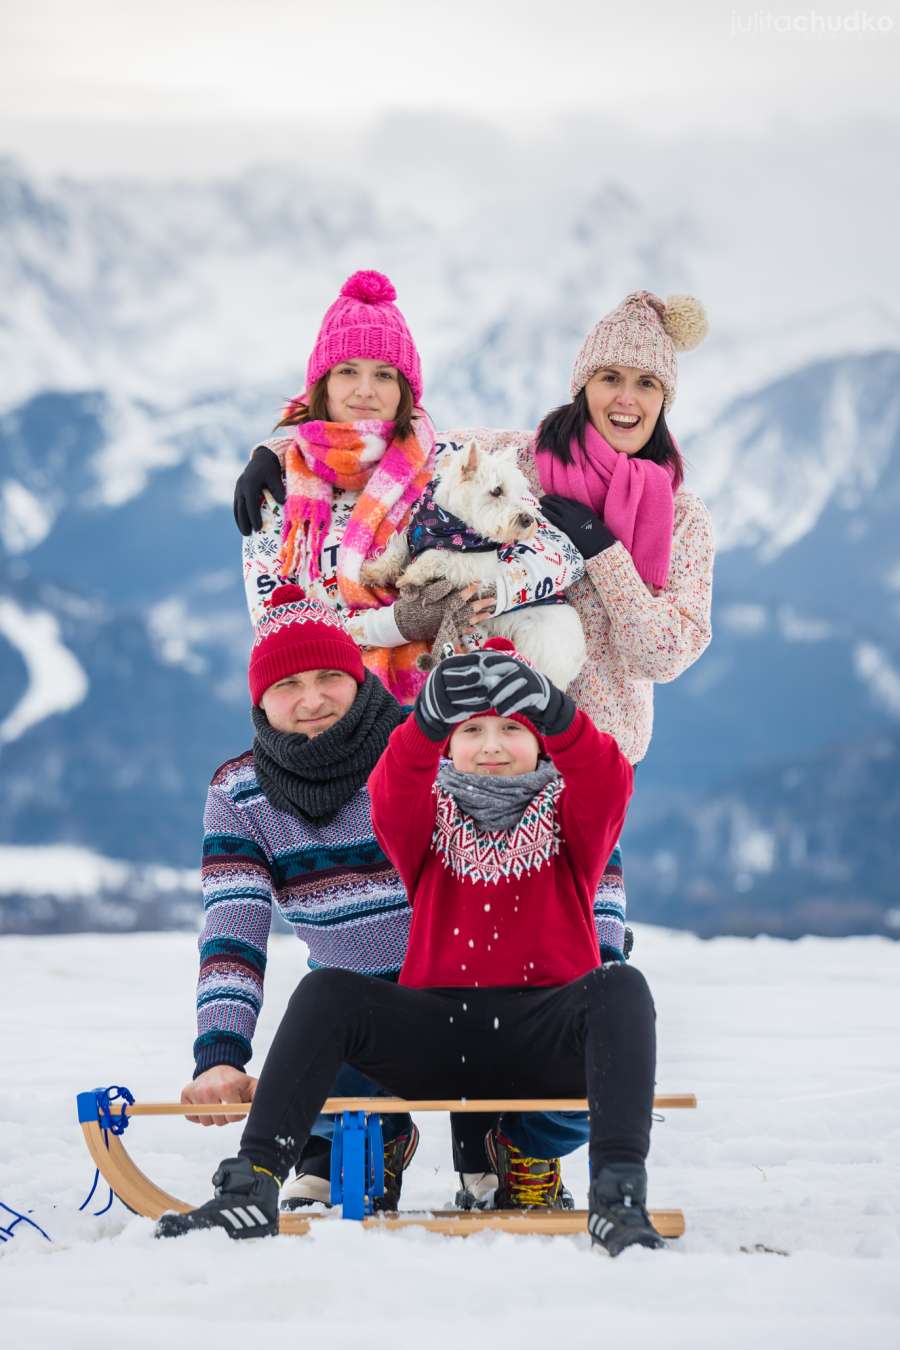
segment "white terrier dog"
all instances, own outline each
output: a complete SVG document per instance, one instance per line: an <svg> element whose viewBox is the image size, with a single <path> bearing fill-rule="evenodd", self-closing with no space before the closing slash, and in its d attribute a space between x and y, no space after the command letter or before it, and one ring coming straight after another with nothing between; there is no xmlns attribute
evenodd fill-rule
<svg viewBox="0 0 900 1350"><path fill-rule="evenodd" d="M379 586L424 585L439 579L448 579L455 588L494 582L499 569L498 547L530 540L538 529L538 506L516 462L514 450L485 455L474 440L462 451L445 451L437 463L432 497L435 521L443 537L444 547L428 547L412 560L407 533L395 534L381 556L365 564L361 576L367 584ZM508 637L521 654L563 691L579 672L587 656L584 635L578 613L566 603L532 605L488 619L481 626L486 634ZM462 532L454 533L453 516L482 541L465 541Z"/></svg>

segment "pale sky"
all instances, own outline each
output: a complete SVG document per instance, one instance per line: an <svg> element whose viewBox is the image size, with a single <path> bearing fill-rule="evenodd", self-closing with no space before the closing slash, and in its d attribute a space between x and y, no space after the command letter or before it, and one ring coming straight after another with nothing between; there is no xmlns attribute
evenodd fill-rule
<svg viewBox="0 0 900 1350"><path fill-rule="evenodd" d="M177 161L187 129L216 154L250 157L262 146L296 145L306 132L320 141L333 126L345 137L392 111L445 110L526 132L564 113L609 117L634 130L676 133L691 129L772 133L783 119L820 124L863 118L900 123L900 0L868 0L872 8L772 4L767 8L706 0L674 5L652 0L603 6L596 0L550 0L528 7L519 0L398 0L391 4L345 0L18 0L3 0L3 39L0 45L0 150L77 171L118 157L124 163L154 146Z"/></svg>

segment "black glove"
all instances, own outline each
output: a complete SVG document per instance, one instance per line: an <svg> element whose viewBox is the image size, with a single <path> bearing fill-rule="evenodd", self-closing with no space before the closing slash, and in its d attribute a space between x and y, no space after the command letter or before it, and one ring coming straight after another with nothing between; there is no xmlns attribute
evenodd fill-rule
<svg viewBox="0 0 900 1350"><path fill-rule="evenodd" d="M481 657L482 663L481 679L492 706L500 716L509 716L518 712L524 713L542 735L552 736L563 733L572 723L576 710L575 702L541 673L514 656L499 652L485 651L473 654Z"/></svg>
<svg viewBox="0 0 900 1350"><path fill-rule="evenodd" d="M482 682L481 664L486 653L476 651L451 657L443 661L432 670L416 701L414 713L417 724L424 735L436 743L444 740L456 725L479 713L489 712L492 703Z"/></svg>
<svg viewBox="0 0 900 1350"><path fill-rule="evenodd" d="M263 490L267 489L278 503L284 504L286 496L284 478L278 457L267 446L259 445L253 451L249 462L237 480L235 487L233 509L235 521L240 532L246 536L261 529L262 523L260 504Z"/></svg>
<svg viewBox="0 0 900 1350"><path fill-rule="evenodd" d="M617 542L616 538L601 519L591 509L572 499L555 494L548 494L540 499L541 511L549 523L569 537L584 559L592 558Z"/></svg>

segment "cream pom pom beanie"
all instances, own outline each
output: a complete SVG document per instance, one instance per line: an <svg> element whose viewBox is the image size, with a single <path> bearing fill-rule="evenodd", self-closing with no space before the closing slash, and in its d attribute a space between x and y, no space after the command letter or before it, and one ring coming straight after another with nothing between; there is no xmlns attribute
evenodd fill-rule
<svg viewBox="0 0 900 1350"><path fill-rule="evenodd" d="M676 352L689 350L699 345L708 332L708 324L702 304L690 295L673 295L665 302L651 292L642 291L629 294L614 310L599 320L586 339L576 360L571 381L571 392L573 399L599 368L612 365L630 366L653 373L663 385L665 410L674 402L677 385L677 367Z"/></svg>

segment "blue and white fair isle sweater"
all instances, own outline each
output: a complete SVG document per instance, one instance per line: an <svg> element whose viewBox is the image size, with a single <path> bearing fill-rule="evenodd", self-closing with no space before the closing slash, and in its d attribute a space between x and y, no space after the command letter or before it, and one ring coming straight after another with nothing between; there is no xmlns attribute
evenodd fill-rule
<svg viewBox="0 0 900 1350"><path fill-rule="evenodd" d="M196 1073L222 1063L243 1069L251 1056L251 1043L262 1002L267 946L274 904L309 949L309 966L339 967L371 975L396 976L405 958L412 910L397 872L386 858L373 834L368 789L363 785L328 824L311 825L270 805L258 783L251 750L223 764L212 777L205 810L202 874L205 920L199 941L200 969L197 998L198 1036L194 1046Z"/></svg>

